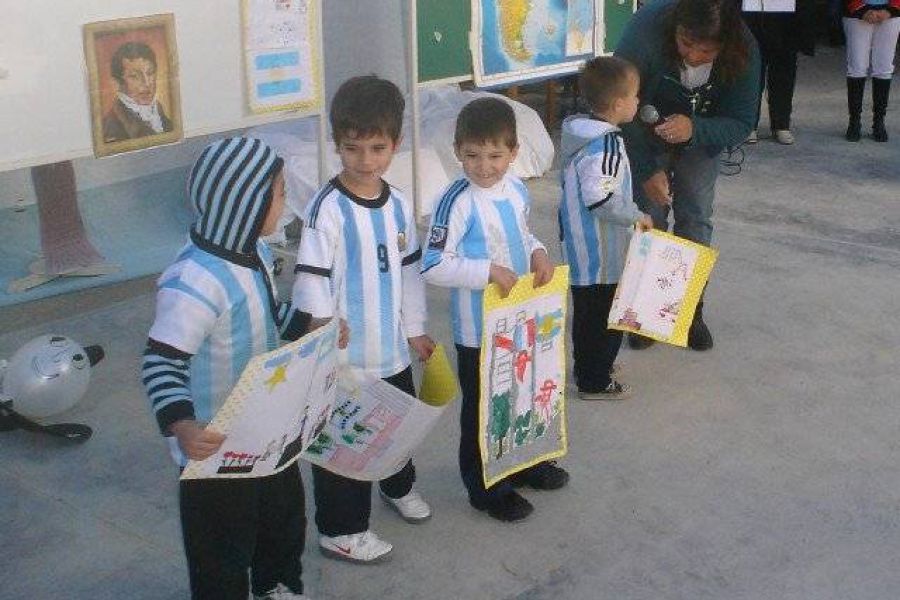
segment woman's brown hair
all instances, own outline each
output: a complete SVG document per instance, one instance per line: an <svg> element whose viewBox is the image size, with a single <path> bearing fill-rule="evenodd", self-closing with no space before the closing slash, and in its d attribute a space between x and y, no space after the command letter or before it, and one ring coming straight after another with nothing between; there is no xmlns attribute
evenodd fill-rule
<svg viewBox="0 0 900 600"><path fill-rule="evenodd" d="M680 29L684 35L694 41L719 44L720 50L715 62L717 76L727 83L734 82L744 71L748 65L750 52L749 40L746 35L738 7L738 0L679 0L666 17L663 51L674 67L681 69L683 62L677 48L676 33Z"/></svg>

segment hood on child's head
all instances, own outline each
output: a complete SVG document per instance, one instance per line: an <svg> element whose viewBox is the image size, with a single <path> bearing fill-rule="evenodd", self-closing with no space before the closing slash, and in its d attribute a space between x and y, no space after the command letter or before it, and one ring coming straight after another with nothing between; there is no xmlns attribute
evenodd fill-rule
<svg viewBox="0 0 900 600"><path fill-rule="evenodd" d="M567 117L562 124L561 131L560 155L565 162L585 146L597 138L611 131L620 131L619 127L584 114L578 114Z"/></svg>
<svg viewBox="0 0 900 600"><path fill-rule="evenodd" d="M273 176L282 165L282 159L277 156L274 150L256 138L233 137L217 141L206 147L194 165L188 178L188 193L196 214L196 220L192 227L191 236L195 243L210 251L223 250L227 253L254 254L260 231L272 199Z"/></svg>

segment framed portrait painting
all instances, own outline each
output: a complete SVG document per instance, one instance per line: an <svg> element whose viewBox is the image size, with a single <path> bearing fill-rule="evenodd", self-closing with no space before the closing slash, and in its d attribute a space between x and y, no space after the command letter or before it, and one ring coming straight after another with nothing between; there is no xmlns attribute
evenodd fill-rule
<svg viewBox="0 0 900 600"><path fill-rule="evenodd" d="M176 142L183 138L179 86L178 63L173 13L84 24L83 30L85 55L88 73L94 155L100 157Z"/></svg>

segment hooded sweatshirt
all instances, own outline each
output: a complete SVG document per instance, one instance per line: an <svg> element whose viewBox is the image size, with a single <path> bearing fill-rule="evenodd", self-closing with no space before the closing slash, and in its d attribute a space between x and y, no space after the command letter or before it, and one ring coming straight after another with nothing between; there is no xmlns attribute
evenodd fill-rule
<svg viewBox="0 0 900 600"><path fill-rule="evenodd" d="M571 285L580 286L617 283L624 267L624 258L633 225L643 215L632 199L632 185L630 165L619 128L604 121L583 115L573 115L563 122L561 139L562 173L562 195L559 210L560 239L565 260L569 264Z"/></svg>
<svg viewBox="0 0 900 600"><path fill-rule="evenodd" d="M188 243L158 281L156 313L144 355L143 381L161 432L168 437L173 458L182 466L187 463L168 427L180 419L210 420L226 399L247 363L255 355L276 348L279 336L297 338L308 322L301 313L289 311L289 304L278 302L272 280L273 255L258 236L272 201L272 179L282 163L271 148L255 138L228 138L209 145L192 168L188 181L188 193L196 215Z"/></svg>

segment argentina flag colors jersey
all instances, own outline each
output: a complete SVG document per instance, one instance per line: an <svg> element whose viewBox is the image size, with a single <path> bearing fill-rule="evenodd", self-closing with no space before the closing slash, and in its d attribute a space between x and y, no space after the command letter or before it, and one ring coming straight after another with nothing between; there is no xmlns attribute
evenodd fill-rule
<svg viewBox="0 0 900 600"><path fill-rule="evenodd" d="M564 258L570 267L571 286L617 283L624 268L624 260L633 225L642 215L632 197L632 181L629 160L618 128L606 122L580 115L567 118L562 127L561 150L564 167L561 174L562 194L559 210L560 239Z"/></svg>
<svg viewBox="0 0 900 600"><path fill-rule="evenodd" d="M293 297L294 307L316 318L329 318L335 316L346 319L350 334L347 356L348 363L383 378L398 373L411 364L407 339L425 334L426 315L424 284L419 271L421 253L413 215L404 197L385 182L378 198L368 199L357 197L335 178L322 188L307 206L298 254Z"/></svg>
<svg viewBox="0 0 900 600"><path fill-rule="evenodd" d="M289 310L289 304L278 302L272 280L273 257L268 247L257 239L272 199L272 179L281 162L272 149L253 138L229 138L206 147L189 175L188 191L197 215L188 243L159 279L155 315L144 356L142 379L162 433L168 437L172 457L182 466L187 463L174 437L170 436L169 427L178 420L193 418L207 423L221 406L252 356L275 348L280 335L295 335L307 325L303 317Z"/></svg>
<svg viewBox="0 0 900 600"><path fill-rule="evenodd" d="M529 232L527 221L530 204L527 189L522 181L508 174L492 188L481 188L466 178L455 180L444 192L435 207L422 264L425 280L435 285L451 288L451 318L455 343L470 347L480 347L483 321L482 305L484 288L488 285L491 262L508 268L520 276L529 273L531 252L545 247Z"/></svg>

